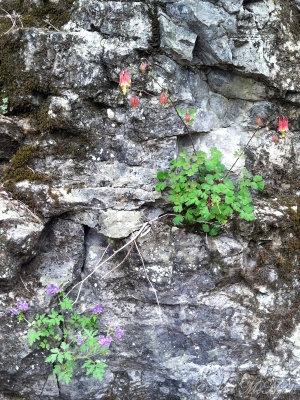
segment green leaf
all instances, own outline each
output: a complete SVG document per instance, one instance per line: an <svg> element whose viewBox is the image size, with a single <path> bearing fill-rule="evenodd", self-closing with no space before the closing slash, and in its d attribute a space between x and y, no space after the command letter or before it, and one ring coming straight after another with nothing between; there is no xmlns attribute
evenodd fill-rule
<svg viewBox="0 0 300 400"><path fill-rule="evenodd" d="M205 224L206 225L202 225L202 228L204 232L208 233L210 230L210 229L209 225Z"/></svg>
<svg viewBox="0 0 300 400"><path fill-rule="evenodd" d="M53 374L58 374L61 370L62 367L58 364L56 364L53 369Z"/></svg>
<svg viewBox="0 0 300 400"><path fill-rule="evenodd" d="M184 219L185 218L181 215L177 215L173 220L173 222L177 225L181 223Z"/></svg>
<svg viewBox="0 0 300 400"><path fill-rule="evenodd" d="M257 188L260 190L264 188L264 182L257 182Z"/></svg>
<svg viewBox="0 0 300 400"><path fill-rule="evenodd" d="M63 350L67 350L69 347L69 345L67 343L63 342L61 343L61 347Z"/></svg>
<svg viewBox="0 0 300 400"><path fill-rule="evenodd" d="M262 177L260 176L254 176L253 179L255 182L259 182L262 181Z"/></svg>
<svg viewBox="0 0 300 400"><path fill-rule="evenodd" d="M56 354L52 354L46 358L45 361L46 362L53 363L55 362L58 355Z"/></svg>
<svg viewBox="0 0 300 400"><path fill-rule="evenodd" d="M253 182L251 182L250 185L253 189L257 189L258 187L257 183Z"/></svg>
<svg viewBox="0 0 300 400"><path fill-rule="evenodd" d="M180 205L173 207L173 211L177 213L180 213L183 209L184 208Z"/></svg>
<svg viewBox="0 0 300 400"><path fill-rule="evenodd" d="M169 173L165 171L158 171L157 174L157 179L160 180L164 180L168 178L169 177Z"/></svg>
<svg viewBox="0 0 300 400"><path fill-rule="evenodd" d="M166 183L164 183L160 182L156 184L155 190L157 191L161 191L165 189L166 187Z"/></svg>
<svg viewBox="0 0 300 400"><path fill-rule="evenodd" d="M214 227L214 228L210 230L209 235L211 236L215 236L219 233L220 229L221 228L218 228Z"/></svg>
<svg viewBox="0 0 300 400"><path fill-rule="evenodd" d="M64 359L64 356L61 352L59 355L58 353L57 360L58 362L62 364Z"/></svg>
<svg viewBox="0 0 300 400"><path fill-rule="evenodd" d="M198 110L197 109L193 109L189 108L188 111L188 113L192 116L190 117L194 117L197 113Z"/></svg>
<svg viewBox="0 0 300 400"><path fill-rule="evenodd" d="M29 345L32 346L34 342L40 338L41 334L41 332L40 331L30 330L28 333L28 335Z"/></svg>
<svg viewBox="0 0 300 400"><path fill-rule="evenodd" d="M228 204L232 204L235 200L235 198L233 197L227 196L226 194L225 199L225 203Z"/></svg>
<svg viewBox="0 0 300 400"><path fill-rule="evenodd" d="M61 301L60 300L59 304L62 310L63 310L67 309L72 310L72 301L67 297L66 297Z"/></svg>

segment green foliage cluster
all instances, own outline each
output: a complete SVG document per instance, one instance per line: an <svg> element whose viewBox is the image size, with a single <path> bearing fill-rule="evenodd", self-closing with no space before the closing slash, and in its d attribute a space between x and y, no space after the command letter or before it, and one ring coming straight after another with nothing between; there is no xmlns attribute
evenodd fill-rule
<svg viewBox="0 0 300 400"><path fill-rule="evenodd" d="M196 154L190 155L185 152L181 153L178 159L171 161L170 166L170 172L164 171L158 171L157 176L159 181L156 186L156 191L162 191L168 187L170 188L168 200L174 205L173 210L178 214L174 219L174 224L179 224L185 220L190 224L201 223L203 231L212 236L218 235L222 224L226 223L229 217L234 213L238 213L240 217L248 221L254 220L253 212L254 208L252 198L248 188L257 189L263 189L264 185L261 175L252 177L246 169L242 170L242 176L237 183L233 182L225 176L226 168L220 161L222 153L214 147L210 151L210 158L204 151L197 151Z"/></svg>
<svg viewBox="0 0 300 400"><path fill-rule="evenodd" d="M7 105L8 101L8 98L3 98L2 101L2 105L0 105L0 114L4 115L7 114L8 104Z"/></svg>
<svg viewBox="0 0 300 400"><path fill-rule="evenodd" d="M83 360L84 362L81 368L85 369L86 375L91 375L101 381L107 365L102 361L93 359L106 355L109 347L105 347L98 341L99 329L97 322L99 315L93 313L89 317L73 312L72 301L68 298L63 298L63 294L59 292L59 311L51 310L48 314L36 315L34 322L30 324L32 328L28 334L29 345L31 346L38 342L39 347L51 353L46 357L45 362L53 364L53 374L57 374L59 380L69 383L72 377L74 368L79 360ZM19 321L24 318L23 313L19 313L18 318ZM107 336L114 334L108 326ZM81 333L76 335L76 331Z"/></svg>

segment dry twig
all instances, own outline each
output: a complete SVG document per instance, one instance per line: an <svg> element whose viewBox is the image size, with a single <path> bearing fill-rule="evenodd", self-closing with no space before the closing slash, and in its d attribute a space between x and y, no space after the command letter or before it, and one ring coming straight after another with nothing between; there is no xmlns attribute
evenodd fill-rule
<svg viewBox="0 0 300 400"><path fill-rule="evenodd" d="M145 274L146 277L155 295L157 304L158 306L159 315L161 322L163 322L162 317L162 313L159 301L157 294L157 291L153 285L150 279L149 278L145 265L144 260L137 244L135 240L134 243L136 247L138 253L142 262L143 267Z"/></svg>
<svg viewBox="0 0 300 400"><path fill-rule="evenodd" d="M154 222L162 218L168 216L175 215L177 214L169 214L169 213L157 217L150 221L145 222L140 229L134 236L134 237L121 247L113 253L113 254L103 261L103 255L96 265L93 271L89 274L83 279L72 287L64 297L68 297L71 292L78 286L80 285L80 290L81 290L83 283L89 279L97 270L107 262L111 260L120 252L129 246L130 248L125 256L122 261L113 268L100 277L101 280L105 278L122 265L129 256L131 252L135 242L139 237L148 234L153 223Z"/></svg>
<svg viewBox="0 0 300 400"><path fill-rule="evenodd" d="M9 30L4 33L4 35L8 34L11 30L18 29L19 29L18 23L19 23L21 28L23 28L22 17L13 10L13 12L11 13L7 12L5 9L1 8L0 9L5 12L6 15L4 15L0 16L0 18L9 18L10 20L12 25Z"/></svg>

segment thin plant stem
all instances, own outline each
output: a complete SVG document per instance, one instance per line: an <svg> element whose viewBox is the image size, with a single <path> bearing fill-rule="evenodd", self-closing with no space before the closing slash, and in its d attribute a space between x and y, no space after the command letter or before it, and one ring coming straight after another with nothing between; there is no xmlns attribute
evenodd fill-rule
<svg viewBox="0 0 300 400"><path fill-rule="evenodd" d="M143 267L145 274L146 277L155 295L157 304L158 306L159 315L161 322L163 322L162 317L162 313L159 301L157 294L157 292L150 279L149 278L145 265L143 257L137 244L135 240L134 242L135 246L140 257Z"/></svg>

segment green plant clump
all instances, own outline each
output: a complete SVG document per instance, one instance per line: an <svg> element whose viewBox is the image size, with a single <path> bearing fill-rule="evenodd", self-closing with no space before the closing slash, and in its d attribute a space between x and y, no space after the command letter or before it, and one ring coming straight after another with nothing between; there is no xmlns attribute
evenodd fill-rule
<svg viewBox="0 0 300 400"><path fill-rule="evenodd" d="M101 382L107 365L100 359L106 356L114 337L120 339L123 335L124 331L120 329L112 322L106 324L105 334L99 336L98 318L102 311L101 304L94 308L90 316L80 315L73 311L73 306L72 301L61 292L58 287L51 285L47 288L47 292L52 296L56 296L58 303L57 309L51 309L49 313L37 314L33 322L29 322L25 316L24 312L28 310L29 306L26 301L18 301L17 308L12 310L18 321L26 321L31 328L28 333L28 339L30 347L36 344L48 354L44 361L53 365L53 374L57 375L59 381L63 381L68 384L72 378L74 370L78 363L82 363L81 368L85 370L86 375L91 375Z"/></svg>
<svg viewBox="0 0 300 400"><path fill-rule="evenodd" d="M0 105L0 114L4 115L7 114L8 110L7 112L8 107L7 102L8 104L8 98L3 98L2 101L2 105Z"/></svg>
<svg viewBox="0 0 300 400"><path fill-rule="evenodd" d="M156 191L162 191L168 187L170 188L168 200L174 205L173 210L178 214L174 219L174 224L179 224L186 220L189 224L201 223L203 231L212 236L218 235L222 224L225 224L233 213L238 213L242 219L249 221L255 220L253 214L254 208L252 198L248 188L257 189L264 189L264 184L261 176L253 176L245 169L241 170L243 175L236 184L225 176L226 168L220 161L222 153L214 147L210 151L210 158L204 151L198 151L192 155L188 155L185 150L178 159L171 161L170 166L171 172L162 171L158 171L157 176L159 181L156 186Z"/></svg>

